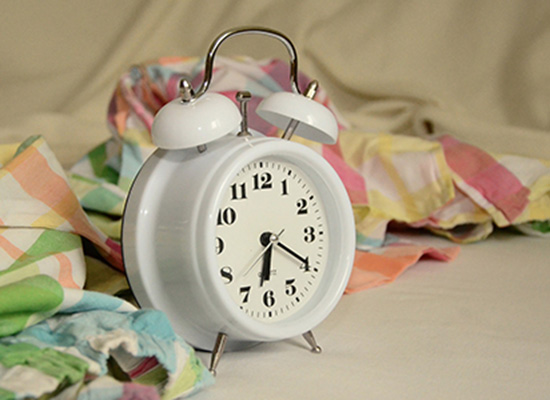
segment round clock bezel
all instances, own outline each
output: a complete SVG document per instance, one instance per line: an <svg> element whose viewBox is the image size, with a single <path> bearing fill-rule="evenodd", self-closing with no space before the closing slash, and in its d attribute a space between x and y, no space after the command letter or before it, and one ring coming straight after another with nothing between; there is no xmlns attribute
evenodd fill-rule
<svg viewBox="0 0 550 400"><path fill-rule="evenodd" d="M342 295L348 280L353 260L355 233L349 198L341 181L330 165L318 154L304 145L271 138L252 138L248 140L246 151L238 154L223 166L224 172L210 183L211 187L216 188L214 194L205 197L199 216L203 216L203 222L197 221L197 235L206 239L197 250L209 270L205 275L205 281L207 288L217 295L228 320L239 332L261 341L279 340L302 334L316 326L330 313ZM326 271L318 288L304 306L286 319L270 322L260 321L245 314L232 299L219 275L219 267L215 251L216 223L218 209L233 179L244 166L262 158L285 161L295 165L312 181L322 195L327 215L327 228L330 232L331 242L328 253L327 268L338 264L341 271ZM228 332L232 328L227 326Z"/></svg>

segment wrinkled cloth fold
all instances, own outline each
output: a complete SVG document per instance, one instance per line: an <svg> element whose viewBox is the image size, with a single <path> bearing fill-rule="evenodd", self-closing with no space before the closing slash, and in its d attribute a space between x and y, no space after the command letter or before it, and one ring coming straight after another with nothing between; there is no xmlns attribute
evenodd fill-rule
<svg viewBox="0 0 550 400"><path fill-rule="evenodd" d="M161 311L138 310L130 303L106 294L84 290L86 267L82 239L89 241L114 269L123 269L119 244L104 233L91 222L70 186L63 170L42 137L33 137L18 146L0 146L0 399L47 398L55 394L57 399L91 398L114 399L168 399L190 394L213 382L213 378L196 357L193 349L174 333L165 315ZM107 361L112 357L127 376L115 379Z"/></svg>

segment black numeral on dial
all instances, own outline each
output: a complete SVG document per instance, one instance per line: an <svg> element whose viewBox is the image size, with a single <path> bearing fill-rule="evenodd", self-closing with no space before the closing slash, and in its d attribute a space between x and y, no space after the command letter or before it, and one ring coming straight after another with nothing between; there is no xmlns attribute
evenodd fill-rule
<svg viewBox="0 0 550 400"><path fill-rule="evenodd" d="M303 215L308 213L307 202L307 200L303 198L300 198L296 203L297 210L297 214L299 215Z"/></svg>
<svg viewBox="0 0 550 400"><path fill-rule="evenodd" d="M307 226L309 227L304 228L304 241L307 243L311 243L315 241L316 237L315 232L315 228L311 226Z"/></svg>
<svg viewBox="0 0 550 400"><path fill-rule="evenodd" d="M281 181L281 195L284 196L289 194L288 190L288 186L287 179L285 179Z"/></svg>
<svg viewBox="0 0 550 400"><path fill-rule="evenodd" d="M227 207L227 208L219 210L217 220L217 225L231 225L235 222L237 218L237 214L235 210L231 207Z"/></svg>
<svg viewBox="0 0 550 400"><path fill-rule="evenodd" d="M276 301L274 295L275 294L273 290L269 290L265 292L263 296L263 304L267 307L273 307Z"/></svg>
<svg viewBox="0 0 550 400"><path fill-rule="evenodd" d="M297 290L296 286L294 285L295 281L294 277L285 281L285 294L289 296L292 296L296 294Z"/></svg>
<svg viewBox="0 0 550 400"><path fill-rule="evenodd" d="M247 199L246 187L246 183L242 183L238 184L236 183L230 186L231 190L231 200L242 200Z"/></svg>
<svg viewBox="0 0 550 400"><path fill-rule="evenodd" d="M225 243L221 237L216 237L216 254L219 255L224 251L225 247Z"/></svg>
<svg viewBox="0 0 550 400"><path fill-rule="evenodd" d="M232 282L234 278L232 268L228 266L225 266L220 269L220 274L225 284L229 284Z"/></svg>
<svg viewBox="0 0 550 400"><path fill-rule="evenodd" d="M273 185L272 182L272 175L268 172L264 172L260 174L258 173L253 175L253 190L260 190L271 189Z"/></svg>
<svg viewBox="0 0 550 400"><path fill-rule="evenodd" d="M248 303L250 295L251 287L252 286L243 286L245 287L241 287L239 291L242 297L241 300L242 303Z"/></svg>

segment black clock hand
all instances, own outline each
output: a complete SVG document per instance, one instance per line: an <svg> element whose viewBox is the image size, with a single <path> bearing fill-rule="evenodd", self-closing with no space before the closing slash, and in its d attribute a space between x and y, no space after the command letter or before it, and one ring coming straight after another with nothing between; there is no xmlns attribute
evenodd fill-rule
<svg viewBox="0 0 550 400"><path fill-rule="evenodd" d="M268 248L266 252L264 253L263 260L262 268L260 276L260 286L263 286L264 281L266 281L270 280L271 266L272 255L273 247L273 243L270 243Z"/></svg>
<svg viewBox="0 0 550 400"><path fill-rule="evenodd" d="M309 263L309 257L303 257L290 248L284 244L280 242L277 242L277 246L278 246L290 255L297 259L298 260L302 263L303 263L305 271L308 272L310 268Z"/></svg>
<svg viewBox="0 0 550 400"><path fill-rule="evenodd" d="M284 233L285 229L282 229L278 234L274 234L270 232L264 232L260 237L260 241L264 248L260 253L254 260L250 266L244 270L244 273L242 273L242 277L248 275L253 268L259 261L259 260L264 258L265 254L272 248L273 244L278 241L280 236ZM263 274L263 268L262 271Z"/></svg>

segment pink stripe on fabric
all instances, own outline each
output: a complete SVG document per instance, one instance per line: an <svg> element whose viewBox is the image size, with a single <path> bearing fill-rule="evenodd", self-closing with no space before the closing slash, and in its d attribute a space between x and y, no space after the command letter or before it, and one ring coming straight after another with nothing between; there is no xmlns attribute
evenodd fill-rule
<svg viewBox="0 0 550 400"><path fill-rule="evenodd" d="M154 116L151 113L144 105L134 92L132 88L126 86L125 81L119 85L121 97L128 103L129 107L133 110L136 115L144 124L147 130L151 131L151 128ZM130 78L125 78L129 81L128 84L132 83Z"/></svg>
<svg viewBox="0 0 550 400"><path fill-rule="evenodd" d="M329 146L323 144L323 156L331 165L335 170L342 181L350 197L350 199L353 204L365 204L368 202L366 185L363 176L346 163L340 151L339 143Z"/></svg>
<svg viewBox="0 0 550 400"><path fill-rule="evenodd" d="M133 379L146 373L151 370L155 368L159 365L158 360L154 357L149 357L145 359L138 365L138 366L133 369L129 371L127 371L127 374Z"/></svg>
<svg viewBox="0 0 550 400"><path fill-rule="evenodd" d="M122 395L118 400L159 400L160 398L159 394L154 386L148 386L140 384L129 382L131 383L124 383L123 388Z"/></svg>
<svg viewBox="0 0 550 400"><path fill-rule="evenodd" d="M449 167L463 179L465 183L476 190L488 201L501 211L510 223L521 214L529 202L528 197L531 191L523 185L519 179L487 153L473 146L461 142L450 136L443 136L439 140L443 147L444 153Z"/></svg>
<svg viewBox="0 0 550 400"><path fill-rule="evenodd" d="M110 238L107 238L106 242L105 242L108 247L118 254L122 253L121 252L121 247L119 243L117 242L116 242Z"/></svg>
<svg viewBox="0 0 550 400"><path fill-rule="evenodd" d="M25 253L16 246L12 244L9 240L4 237L0 235L0 248L1 248L14 260L16 260L21 257Z"/></svg>
<svg viewBox="0 0 550 400"><path fill-rule="evenodd" d="M74 280L73 275L73 268L72 264L70 260L66 255L61 253L58 253L54 255L58 262L60 268L59 273L58 280L62 287L69 288L82 289L82 287L77 284Z"/></svg>

